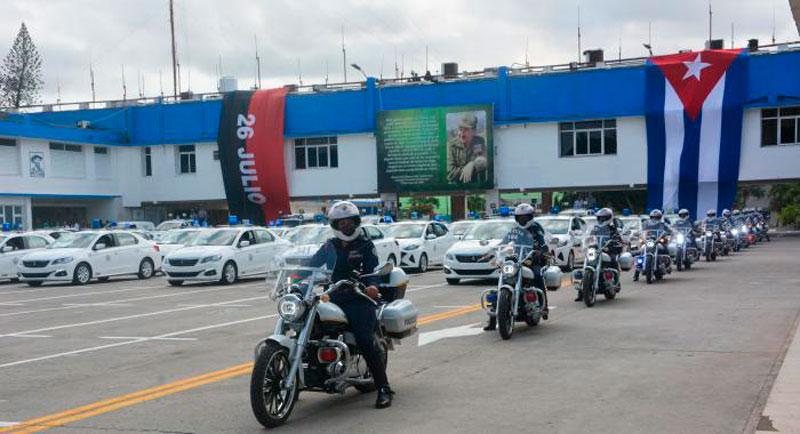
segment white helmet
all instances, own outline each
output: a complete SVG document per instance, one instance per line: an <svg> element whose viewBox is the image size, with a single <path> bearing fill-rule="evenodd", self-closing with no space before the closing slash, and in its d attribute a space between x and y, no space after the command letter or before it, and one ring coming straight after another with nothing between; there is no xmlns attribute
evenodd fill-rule
<svg viewBox="0 0 800 434"><path fill-rule="evenodd" d="M609 208L601 208L595 215L600 226L604 226L609 224L612 220L613 216L613 211Z"/></svg>
<svg viewBox="0 0 800 434"><path fill-rule="evenodd" d="M522 203L517 205L514 211L514 217L517 224L519 226L522 228L528 228L533 222L534 212L534 208L530 204ZM529 218L519 218L527 216Z"/></svg>
<svg viewBox="0 0 800 434"><path fill-rule="evenodd" d="M336 237L344 241L352 241L359 237L360 233L360 228L361 222L359 209L351 202L347 201L341 201L333 204L328 212L327 217ZM348 234L339 230L338 225L341 220L352 218L355 222L354 229Z"/></svg>

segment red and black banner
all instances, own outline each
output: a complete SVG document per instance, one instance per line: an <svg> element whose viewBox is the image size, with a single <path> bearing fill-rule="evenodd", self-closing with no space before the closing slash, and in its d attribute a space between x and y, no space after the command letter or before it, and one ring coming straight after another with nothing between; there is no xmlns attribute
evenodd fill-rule
<svg viewBox="0 0 800 434"><path fill-rule="evenodd" d="M289 214L289 197L284 162L284 140L283 131L286 88L264 90L230 92L224 96L218 137L219 155L225 190L230 213L237 216L240 220L247 219L256 224L262 224Z"/></svg>

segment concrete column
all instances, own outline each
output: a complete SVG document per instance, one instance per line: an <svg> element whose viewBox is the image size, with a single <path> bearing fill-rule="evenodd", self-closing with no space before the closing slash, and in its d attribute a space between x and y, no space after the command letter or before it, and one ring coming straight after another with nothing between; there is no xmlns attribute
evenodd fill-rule
<svg viewBox="0 0 800 434"><path fill-rule="evenodd" d="M543 214L549 214L553 204L552 199L553 201L553 193L548 191L549 192L542 192L541 201L541 210Z"/></svg>
<svg viewBox="0 0 800 434"><path fill-rule="evenodd" d="M500 193L498 189L494 189L485 191L486 197L486 201L485 210L488 215L492 214L491 204L495 204L496 208L499 208L500 204Z"/></svg>

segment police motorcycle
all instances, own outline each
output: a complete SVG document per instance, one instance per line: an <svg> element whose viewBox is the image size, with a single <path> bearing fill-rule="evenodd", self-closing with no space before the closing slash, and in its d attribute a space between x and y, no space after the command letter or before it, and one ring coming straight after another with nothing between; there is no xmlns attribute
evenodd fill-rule
<svg viewBox="0 0 800 434"><path fill-rule="evenodd" d="M640 250L640 254L636 259L636 267L637 271L645 275L646 281L649 284L656 280L661 280L667 274L671 274L672 266L672 259L669 253L669 240L665 235L663 231L657 230L645 230L641 239L642 245Z"/></svg>
<svg viewBox="0 0 800 434"><path fill-rule="evenodd" d="M693 229L687 228L673 227L674 235L671 239L668 246L668 250L670 254L674 259L677 271L687 270L691 269L694 262L699 259L699 253L697 247L691 244L691 238L694 236Z"/></svg>
<svg viewBox="0 0 800 434"><path fill-rule="evenodd" d="M260 341L255 348L255 365L252 373L250 389L251 406L257 420L268 429L286 423L301 391L310 391L342 394L351 386L364 393L375 390L375 385L366 363L358 349L354 335L348 329L348 320L344 312L330 300L330 295L338 291L351 291L379 305L377 311L378 321L374 336L385 365L388 360L388 352L403 339L416 333L418 312L412 303L404 298L408 278L402 270L387 263L368 275L354 275L349 279L331 282L327 269L284 265L278 273L271 299L277 300L279 319L272 335ZM382 282L379 287L381 301L377 302L365 295L364 278L379 276Z"/></svg>
<svg viewBox="0 0 800 434"><path fill-rule="evenodd" d="M715 261L717 257L722 251L722 240L719 226L715 224L709 224L707 223L703 225L703 235L701 236L700 243L703 247L703 255L707 262Z"/></svg>
<svg viewBox="0 0 800 434"><path fill-rule="evenodd" d="M556 290L560 288L562 277L561 269L554 264L554 258L550 255L545 255L548 265L542 268L542 275L546 288L528 287L524 283L534 281L534 272L523 264L533 257L535 251L532 247L511 243L498 247L493 262L499 267L500 271L496 288L484 290L481 295L481 305L490 317L496 317L498 331L504 340L511 339L516 321L524 321L527 325L532 327L538 325L541 319L547 320L549 315L547 310L545 290Z"/></svg>
<svg viewBox="0 0 800 434"><path fill-rule="evenodd" d="M602 293L607 300L614 299L621 289L619 270L611 266L611 256L603 250L615 241L609 237L593 235L585 238L583 243L584 259L583 267L572 271L572 281L574 289L582 292L584 304L588 307L595 306L597 293ZM620 253L617 261L622 271L627 271L631 269L633 258L629 252Z"/></svg>

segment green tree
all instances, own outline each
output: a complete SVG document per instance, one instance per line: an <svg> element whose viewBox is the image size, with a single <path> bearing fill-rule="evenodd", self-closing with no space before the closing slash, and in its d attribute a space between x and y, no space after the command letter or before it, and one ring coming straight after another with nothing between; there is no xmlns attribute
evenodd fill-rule
<svg viewBox="0 0 800 434"><path fill-rule="evenodd" d="M472 196L468 196L467 201L467 205L468 211L481 212L485 210L486 202L484 197L477 195Z"/></svg>
<svg viewBox="0 0 800 434"><path fill-rule="evenodd" d="M416 212L419 217L426 215L432 214L435 209L439 206L439 202L438 198L434 197L413 197L410 204L409 208L409 212Z"/></svg>
<svg viewBox="0 0 800 434"><path fill-rule="evenodd" d="M735 201L737 207L741 208L745 207L748 200L751 196L752 197L757 199L765 197L765 191L763 187L759 185L739 185L737 191L737 197Z"/></svg>
<svg viewBox="0 0 800 434"><path fill-rule="evenodd" d="M42 73L42 60L32 40L24 23L22 23L21 27L11 48L0 68L0 106L13 107L17 108L23 105L28 105L37 103L39 99L39 94L43 86Z"/></svg>

